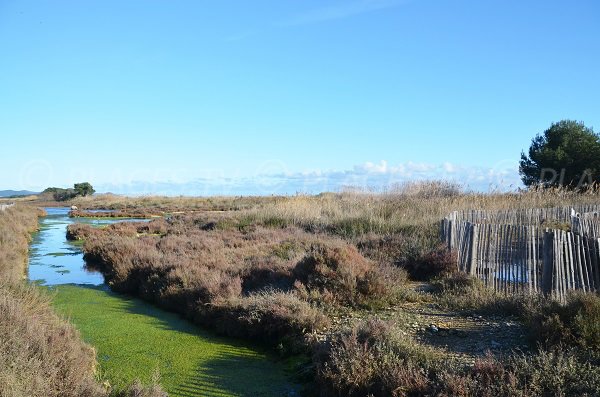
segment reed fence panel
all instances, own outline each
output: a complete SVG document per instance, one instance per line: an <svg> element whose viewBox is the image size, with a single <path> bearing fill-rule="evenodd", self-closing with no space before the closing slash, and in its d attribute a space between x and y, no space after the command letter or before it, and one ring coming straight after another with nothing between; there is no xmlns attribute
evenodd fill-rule
<svg viewBox="0 0 600 397"><path fill-rule="evenodd" d="M581 208L560 208L536 210L519 210L512 214L508 211L487 214L482 211L471 211L455 212L442 220L440 230L441 238L450 250L457 251L457 270L477 276L487 286L505 294L530 293L542 293L563 301L570 290L600 291L600 223L594 205ZM546 227L545 225L563 221L569 219L572 231ZM592 210L583 213L579 210Z"/></svg>

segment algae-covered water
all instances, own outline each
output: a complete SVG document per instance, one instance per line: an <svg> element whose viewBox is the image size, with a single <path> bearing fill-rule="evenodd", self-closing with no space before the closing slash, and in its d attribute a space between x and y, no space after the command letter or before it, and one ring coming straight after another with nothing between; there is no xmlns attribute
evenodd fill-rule
<svg viewBox="0 0 600 397"><path fill-rule="evenodd" d="M112 292L105 284L101 274L86 269L80 247L66 240L66 227L73 222L86 222L101 226L116 221L109 219L68 218L68 208L48 208L46 217L40 219L40 231L34 235L30 248L29 281L48 287L53 295L53 303L57 311L67 317L80 331L85 341L96 348L100 377L118 389L123 388L137 378L148 383L157 370L160 375L160 382L171 396L191 397L196 396L218 397L227 396L297 396L297 387L290 380L284 364L257 346L230 338L217 336L192 324L175 314L166 312L140 300Z"/></svg>

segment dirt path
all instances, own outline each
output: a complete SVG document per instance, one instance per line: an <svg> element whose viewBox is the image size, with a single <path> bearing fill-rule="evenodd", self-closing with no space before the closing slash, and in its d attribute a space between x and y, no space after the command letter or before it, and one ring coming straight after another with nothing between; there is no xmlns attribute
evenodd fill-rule
<svg viewBox="0 0 600 397"><path fill-rule="evenodd" d="M436 304L425 298L422 302L404 303L376 312L367 311L341 317L334 320L334 327L346 327L370 316L375 316L385 320L393 321L405 332L415 337L419 342L439 349L450 358L454 358L466 363L471 363L478 357L486 355L488 351L494 354L500 354L512 351L524 351L528 349L525 327L516 317L484 314L467 314L439 308ZM419 291L426 289L422 283L414 283L413 288Z"/></svg>
<svg viewBox="0 0 600 397"><path fill-rule="evenodd" d="M446 350L449 355L458 358L465 359L469 361L477 357L485 355L489 351L493 353L504 353L513 350L527 350L526 331L523 325L514 317L482 315L468 315L439 309L430 304L424 307L420 305L402 308L404 312L414 316L414 320L409 326L410 331L420 342Z"/></svg>

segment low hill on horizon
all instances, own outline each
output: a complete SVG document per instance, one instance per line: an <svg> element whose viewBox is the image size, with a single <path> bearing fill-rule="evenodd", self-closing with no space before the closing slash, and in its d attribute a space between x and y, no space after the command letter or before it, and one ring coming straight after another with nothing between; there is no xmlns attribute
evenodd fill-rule
<svg viewBox="0 0 600 397"><path fill-rule="evenodd" d="M0 197L5 198L27 196L39 194L39 192L35 192L31 191L23 190L18 191L14 190L0 190Z"/></svg>

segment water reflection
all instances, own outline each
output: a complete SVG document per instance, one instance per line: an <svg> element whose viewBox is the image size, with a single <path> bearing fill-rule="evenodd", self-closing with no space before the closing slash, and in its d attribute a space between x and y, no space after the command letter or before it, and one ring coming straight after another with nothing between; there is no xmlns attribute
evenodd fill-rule
<svg viewBox="0 0 600 397"><path fill-rule="evenodd" d="M40 231L36 233L30 246L28 276L30 281L44 285L73 284L100 285L104 283L103 276L98 272L86 268L80 247L75 243L66 240L66 230L68 225L72 223L85 223L100 226L122 221L149 221L145 219L121 219L115 220L103 218L99 219L87 218L68 218L69 208L45 208L48 215L40 219Z"/></svg>

